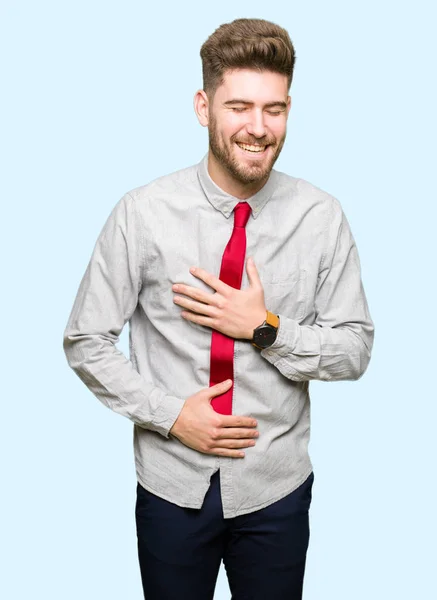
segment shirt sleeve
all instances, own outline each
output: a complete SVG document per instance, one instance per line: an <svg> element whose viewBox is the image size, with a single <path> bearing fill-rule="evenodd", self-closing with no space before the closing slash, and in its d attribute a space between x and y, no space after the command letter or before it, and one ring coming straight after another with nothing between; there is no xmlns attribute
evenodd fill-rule
<svg viewBox="0 0 437 600"><path fill-rule="evenodd" d="M122 329L135 310L142 285L142 263L144 255L141 244L142 238L141 228L134 199L127 193L113 208L97 240L90 260L79 287L63 337L63 347L69 365L97 398L110 409L128 418L141 427L155 431L168 438L170 429L177 418L184 404L184 400L170 395L143 378L128 359L116 346Z"/></svg>
<svg viewBox="0 0 437 600"><path fill-rule="evenodd" d="M328 222L326 250L321 261L314 302L315 314L315 322L311 325L299 325L298 322L284 315L280 315L280 325L275 342L268 348L261 351L261 355L276 367L286 377L295 381L318 380L332 381L339 380L358 380L366 370L370 360L374 337L374 329L361 279L361 267L356 245L347 220L338 201L333 198Z"/></svg>

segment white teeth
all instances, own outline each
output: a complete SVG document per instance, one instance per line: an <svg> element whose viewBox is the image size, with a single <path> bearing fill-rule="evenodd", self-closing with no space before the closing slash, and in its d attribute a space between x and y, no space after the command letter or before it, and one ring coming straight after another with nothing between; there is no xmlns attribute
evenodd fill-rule
<svg viewBox="0 0 437 600"><path fill-rule="evenodd" d="M237 145L245 150L247 150L253 152L262 152L265 150L266 146L264 146L250 145L241 143L237 143Z"/></svg>

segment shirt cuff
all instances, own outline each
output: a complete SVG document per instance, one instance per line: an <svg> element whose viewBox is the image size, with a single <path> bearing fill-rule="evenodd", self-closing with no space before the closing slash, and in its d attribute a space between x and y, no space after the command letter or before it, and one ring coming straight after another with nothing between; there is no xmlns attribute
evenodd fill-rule
<svg viewBox="0 0 437 600"><path fill-rule="evenodd" d="M264 349L260 352L261 356L274 365L275 365L283 358L292 353L297 343L299 335L299 326L297 322L291 318L279 315L280 323L277 336L272 345Z"/></svg>
<svg viewBox="0 0 437 600"><path fill-rule="evenodd" d="M177 419L184 405L185 400L172 396L166 396L160 404L158 410L154 413L150 428L164 436L165 438L169 438L169 432Z"/></svg>

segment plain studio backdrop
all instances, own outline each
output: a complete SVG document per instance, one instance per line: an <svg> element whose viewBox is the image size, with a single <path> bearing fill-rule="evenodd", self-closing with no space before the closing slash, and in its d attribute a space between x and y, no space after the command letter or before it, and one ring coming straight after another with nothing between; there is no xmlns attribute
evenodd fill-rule
<svg viewBox="0 0 437 600"><path fill-rule="evenodd" d="M436 168L435 16L432 2L308 0L273 3L240 1L162 3L133 1L3 1L0 10L1 79L2 321L1 518L2 572L0 594L5 600L33 598L48 600L140 600L142 596L134 523L135 483L131 422L105 408L69 368L62 347L62 335L80 282L97 238L111 210L124 193L159 176L198 162L207 151L207 131L198 124L192 105L194 92L202 87L200 45L221 24L239 17L266 18L288 29L297 53L287 141L275 168L306 179L340 199L359 249L364 286L376 328L373 356L366 374L356 382L311 382L312 428L310 452L315 474L304 600L436 599L435 574L436 505L434 437L437 417L435 383L435 266ZM216 589L215 600L229 599L228 583L222 566ZM118 346L128 353L128 329L126 325Z"/></svg>

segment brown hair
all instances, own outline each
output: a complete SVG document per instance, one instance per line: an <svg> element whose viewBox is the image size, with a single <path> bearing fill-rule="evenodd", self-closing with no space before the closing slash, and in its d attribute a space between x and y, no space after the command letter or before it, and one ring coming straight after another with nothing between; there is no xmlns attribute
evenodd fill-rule
<svg viewBox="0 0 437 600"><path fill-rule="evenodd" d="M283 28L271 22L261 19L248 19L242 18L222 25L211 34L201 47L200 54L202 62L203 82L203 88L211 99L217 88L222 84L225 71L235 69L246 68L271 71L286 75L288 79L288 90L291 85L295 60L295 53L293 45L287 31Z"/></svg>

